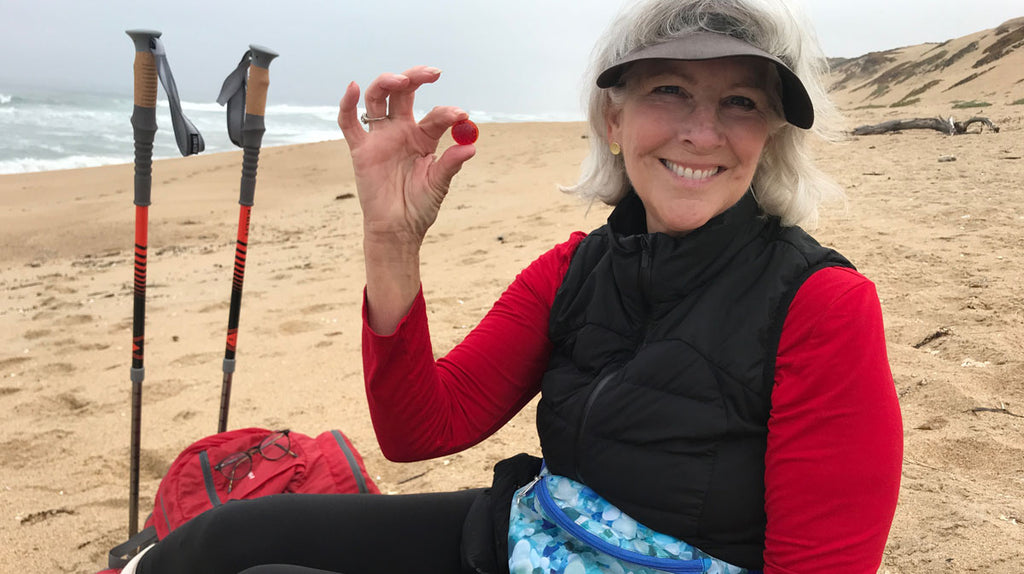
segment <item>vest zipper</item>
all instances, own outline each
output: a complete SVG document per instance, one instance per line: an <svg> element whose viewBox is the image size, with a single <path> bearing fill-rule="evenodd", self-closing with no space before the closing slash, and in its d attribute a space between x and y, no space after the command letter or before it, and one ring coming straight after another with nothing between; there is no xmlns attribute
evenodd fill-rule
<svg viewBox="0 0 1024 574"><path fill-rule="evenodd" d="M653 295L653 236L649 234L639 236L642 249L638 281L642 297L643 315L643 322L640 339L634 352L634 357L646 343L652 321Z"/></svg>
<svg viewBox="0 0 1024 574"><path fill-rule="evenodd" d="M642 249L639 281L641 290L647 309L649 310L651 302L650 300L652 291L652 241L649 234L645 234L640 236L641 247Z"/></svg>
<svg viewBox="0 0 1024 574"><path fill-rule="evenodd" d="M643 234L639 236L641 247L641 258L639 274L639 282L644 304L644 314L645 326L643 330L645 340L646 338L647 325L650 321L650 316L652 284L652 244L650 234ZM575 472L580 482L587 483L580 470L581 443L583 435L591 409L601 391L619 371L617 370L606 375L595 384L587 397L576 435L574 450Z"/></svg>
<svg viewBox="0 0 1024 574"><path fill-rule="evenodd" d="M579 459L580 461L582 436L586 426L588 417L596 398L604 387L619 371L614 371L603 377L594 385L589 394L585 403L583 411L577 431L574 449L575 472L579 482L585 482L580 470Z"/></svg>

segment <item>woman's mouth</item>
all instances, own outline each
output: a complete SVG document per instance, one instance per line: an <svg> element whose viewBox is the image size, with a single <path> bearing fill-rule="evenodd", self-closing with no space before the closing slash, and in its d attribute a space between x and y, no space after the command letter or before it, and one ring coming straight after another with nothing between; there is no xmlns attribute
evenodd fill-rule
<svg viewBox="0 0 1024 574"><path fill-rule="evenodd" d="M667 160L663 159L660 161L671 171L678 176L685 179L693 181L698 181L707 179L717 174L722 170L721 166L705 169L695 169L683 166Z"/></svg>

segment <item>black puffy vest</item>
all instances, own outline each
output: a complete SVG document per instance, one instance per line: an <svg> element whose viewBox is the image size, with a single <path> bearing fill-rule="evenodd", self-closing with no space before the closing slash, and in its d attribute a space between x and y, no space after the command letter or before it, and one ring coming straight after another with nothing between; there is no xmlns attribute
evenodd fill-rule
<svg viewBox="0 0 1024 574"><path fill-rule="evenodd" d="M579 244L552 307L548 334L555 347L543 379L537 421L544 457L551 471L585 483L639 522L685 541L718 558L745 568L762 568L766 518L764 510L764 459L777 347L788 306L803 281L816 270L833 265L852 267L841 255L823 247L798 227L782 227L776 218L763 215L750 192L734 206L683 238L647 232L643 204L634 193L622 200L604 225Z"/></svg>

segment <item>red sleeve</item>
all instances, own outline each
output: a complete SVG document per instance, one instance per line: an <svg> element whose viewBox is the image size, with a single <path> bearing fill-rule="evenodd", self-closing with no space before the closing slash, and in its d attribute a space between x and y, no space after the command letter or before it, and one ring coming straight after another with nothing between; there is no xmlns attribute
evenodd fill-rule
<svg viewBox="0 0 1024 574"><path fill-rule="evenodd" d="M843 268L826 268L812 275L799 290L790 307L779 346L766 455L766 503L767 523L764 574L785 574L813 571L836 573L875 573L879 566L897 502L902 462L902 421L887 356L879 301L873 284L857 272Z"/></svg>
<svg viewBox="0 0 1024 574"><path fill-rule="evenodd" d="M539 392L539 384L551 350L547 332L550 309L575 249L586 234L574 233L568 241L545 253L520 273L474 330L443 358L434 361L422 290L392 336L379 336L369 327L364 297L362 341L364 376L371 416L378 441L385 456L394 461L422 460L464 450L493 434Z"/></svg>

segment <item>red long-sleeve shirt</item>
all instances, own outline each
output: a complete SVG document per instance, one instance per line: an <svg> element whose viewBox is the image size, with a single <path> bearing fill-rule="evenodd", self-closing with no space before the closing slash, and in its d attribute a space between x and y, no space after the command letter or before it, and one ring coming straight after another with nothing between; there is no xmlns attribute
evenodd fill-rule
<svg viewBox="0 0 1024 574"><path fill-rule="evenodd" d="M902 460L902 421L887 358L879 302L873 284L857 271L832 266L814 273L801 287L790 306L778 348L766 456L766 515L765 574L786 574L819 570L835 573L876 572L896 507ZM523 270L473 331L444 357L434 361L422 292L393 334L381 337L368 326L364 304L363 357L367 394L373 423L383 453L393 461L421 460L464 450L493 434L540 391L540 379L552 348L547 336L549 311L576 247L585 235L575 232L568 241L556 246Z"/></svg>

